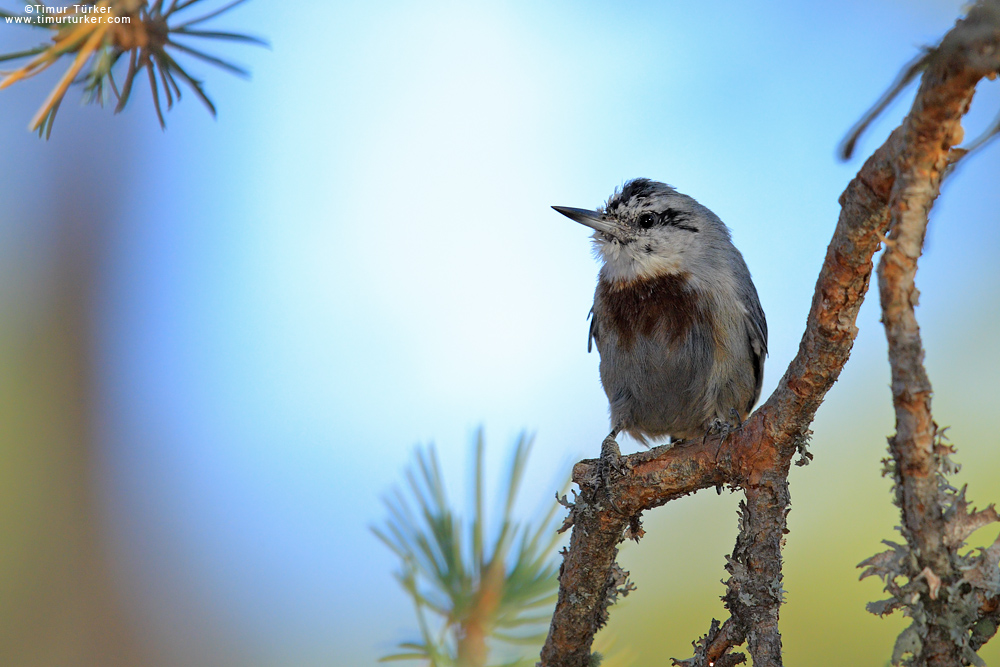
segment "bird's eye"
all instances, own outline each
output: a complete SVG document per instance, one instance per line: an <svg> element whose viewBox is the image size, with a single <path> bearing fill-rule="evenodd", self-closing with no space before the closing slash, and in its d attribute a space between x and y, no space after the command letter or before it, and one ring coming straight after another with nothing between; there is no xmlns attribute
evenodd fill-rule
<svg viewBox="0 0 1000 667"><path fill-rule="evenodd" d="M639 216L638 221L639 225L644 229L648 229L654 225L656 221L656 217L652 213L648 212L644 212Z"/></svg>

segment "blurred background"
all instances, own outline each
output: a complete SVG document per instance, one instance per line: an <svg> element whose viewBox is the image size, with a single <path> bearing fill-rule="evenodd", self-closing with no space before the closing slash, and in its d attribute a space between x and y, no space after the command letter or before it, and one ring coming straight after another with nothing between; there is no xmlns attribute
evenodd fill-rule
<svg viewBox="0 0 1000 667"><path fill-rule="evenodd" d="M915 54L947 32L962 9L959 0L801 2L273 2L254 0L210 24L267 37L274 50L210 45L254 70L248 83L194 62L220 110L217 122L189 95L158 128L145 86L121 116L67 99L47 143L24 129L57 77L55 71L0 92L0 650L0 664L16 666L367 666L416 633L410 602L391 576L397 561L368 530L385 516L379 497L400 479L416 444L436 442L455 505L464 508L472 433L485 427L488 477L495 480L520 430L537 434L520 511L527 518L546 508L577 458L597 455L608 424L595 354L586 354L587 319L597 270L586 230L550 210L552 204L595 208L629 177L644 176L668 182L713 209L730 226L753 274L771 328L765 397L796 352L815 281L847 181L905 113L912 90L869 131L849 164L834 158L837 142ZM893 422L884 336L873 298L862 309L853 357L816 418L812 465L793 469L782 630L789 665L885 665L904 618L874 618L863 604L884 597L878 580L857 581L856 563L879 551L899 520L879 468ZM971 497L980 507L1000 499L997 432L1000 214L1000 147L991 146L962 164L936 205L920 275L922 325L938 423L948 425ZM708 492L647 514L644 542L626 546L620 559L640 588L614 609L604 638L643 666L691 656L690 643L720 617L724 557L734 545L738 496ZM1000 86L982 85L965 128L973 137L1000 109ZM33 30L0 26L4 52L37 44ZM988 664L1000 662L1000 639L981 651Z"/></svg>

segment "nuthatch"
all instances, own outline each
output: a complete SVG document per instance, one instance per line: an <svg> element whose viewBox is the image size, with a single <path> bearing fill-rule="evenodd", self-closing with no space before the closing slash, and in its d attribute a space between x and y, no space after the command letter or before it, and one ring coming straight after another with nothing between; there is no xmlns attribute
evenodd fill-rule
<svg viewBox="0 0 1000 667"><path fill-rule="evenodd" d="M590 322L588 352L595 341L600 355L600 378L610 404L611 431L602 448L602 462L617 468L620 454L615 437L624 431L645 444L647 438L671 437L672 441L691 439L741 426L760 396L767 345L767 325L758 295L742 255L731 242L729 228L710 210L664 183L635 178L616 191L602 208L589 210L555 206L554 210L595 230L593 237L596 254L602 261Z"/></svg>

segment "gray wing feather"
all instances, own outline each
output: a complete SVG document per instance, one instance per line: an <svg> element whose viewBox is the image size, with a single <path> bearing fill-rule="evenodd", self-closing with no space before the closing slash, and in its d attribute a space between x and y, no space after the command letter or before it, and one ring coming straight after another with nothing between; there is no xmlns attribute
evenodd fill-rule
<svg viewBox="0 0 1000 667"><path fill-rule="evenodd" d="M596 315L592 307L587 317L590 321L588 334L587 347L588 354L592 351L592 343L598 340L598 324Z"/></svg>
<svg viewBox="0 0 1000 667"><path fill-rule="evenodd" d="M752 283L748 281L749 288L744 294L744 302L747 312L746 326L748 337L748 343L753 369L755 384L754 395L747 408L748 413L759 400L762 386L764 359L767 354L767 341L768 333L766 319L755 288Z"/></svg>

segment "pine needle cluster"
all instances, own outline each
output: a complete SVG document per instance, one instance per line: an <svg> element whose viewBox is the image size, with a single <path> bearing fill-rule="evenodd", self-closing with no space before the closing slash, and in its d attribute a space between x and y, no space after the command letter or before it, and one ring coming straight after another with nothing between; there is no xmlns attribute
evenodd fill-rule
<svg viewBox="0 0 1000 667"><path fill-rule="evenodd" d="M401 567L395 576L414 603L420 634L420 639L399 644L399 650L381 660L420 660L434 667L482 667L488 664L491 653L502 654L505 666L533 665L545 636L558 589L558 566L554 553L559 540L556 517L559 506L555 501L539 522L521 522L514 518L514 503L524 475L532 439L522 434L514 447L499 500L502 513L492 538L488 538L484 505L484 440L480 431L474 444L475 470L471 489L475 513L470 521L462 520L449 504L434 447L417 450L415 464L407 470L405 490L398 487L383 500L390 517L373 531L400 559Z"/></svg>
<svg viewBox="0 0 1000 667"><path fill-rule="evenodd" d="M185 54L242 77L250 77L246 69L196 48L188 40L222 40L267 46L266 40L244 34L201 29L197 26L230 10L245 0L235 0L197 17L184 18L185 11L201 4L202 0L157 0L151 3L144 0L102 0L98 2L82 2L61 7L30 5L21 14L0 10L0 16L9 22L51 32L51 39L31 49L0 55L0 62L32 58L18 69L3 73L0 89L38 74L65 58L71 62L29 124L29 129L48 139L56 114L70 86L77 83L84 87L84 102L96 102L102 105L115 98L115 113L122 111L129 100L136 79L145 71L160 127L165 127L163 102L168 110L182 97L182 88L191 91L215 117L217 109L204 90L202 81L190 74L176 59L176 54ZM114 74L115 66L128 60L119 86Z"/></svg>

